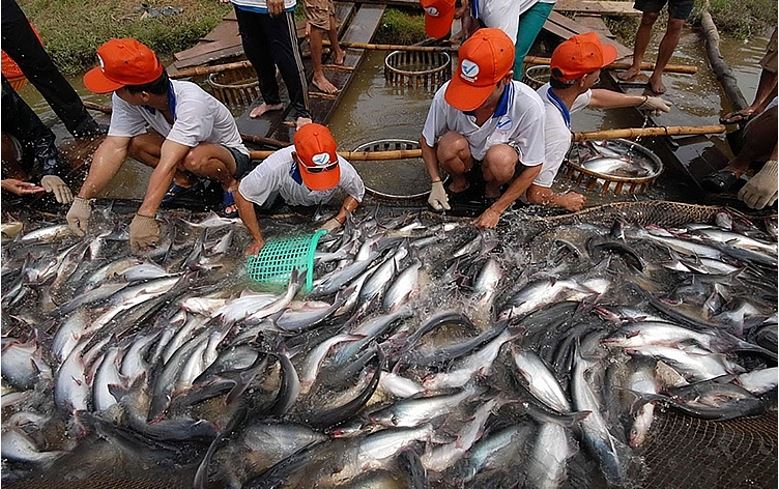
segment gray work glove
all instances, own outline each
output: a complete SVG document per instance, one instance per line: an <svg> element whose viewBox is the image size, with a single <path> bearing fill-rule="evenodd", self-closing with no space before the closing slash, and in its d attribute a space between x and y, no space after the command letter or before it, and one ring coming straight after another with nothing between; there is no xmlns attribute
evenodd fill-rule
<svg viewBox="0 0 779 489"><path fill-rule="evenodd" d="M645 96L645 101L637 107L640 110L649 112L651 115L656 116L660 115L661 113L665 113L670 112L670 109L673 104L669 101L664 100L660 97L652 96Z"/></svg>
<svg viewBox="0 0 779 489"><path fill-rule="evenodd" d="M324 230L329 233L341 227L341 223L334 217L326 221L319 229Z"/></svg>
<svg viewBox="0 0 779 489"><path fill-rule="evenodd" d="M432 183L430 195L428 201L429 205L435 210L439 211L444 210L450 210L451 208L449 204L448 197L442 181L439 180Z"/></svg>
<svg viewBox="0 0 779 489"><path fill-rule="evenodd" d="M56 200L60 203L69 203L73 201L72 192L66 184L60 177L53 175L46 175L41 180L41 186L49 193L53 193Z"/></svg>
<svg viewBox="0 0 779 489"><path fill-rule="evenodd" d="M79 236L84 236L88 229L92 209L90 200L77 197L75 197L70 209L66 215L66 220L68 225L73 233Z"/></svg>
<svg viewBox="0 0 779 489"><path fill-rule="evenodd" d="M136 214L130 225L129 232L130 246L135 253L146 249L154 245L159 241L160 235L160 227L156 220L152 217Z"/></svg>
<svg viewBox="0 0 779 489"><path fill-rule="evenodd" d="M777 160L769 160L764 164L763 168L747 181L738 194L738 198L747 204L748 207L755 209L763 209L764 207L773 205L777 199Z"/></svg>

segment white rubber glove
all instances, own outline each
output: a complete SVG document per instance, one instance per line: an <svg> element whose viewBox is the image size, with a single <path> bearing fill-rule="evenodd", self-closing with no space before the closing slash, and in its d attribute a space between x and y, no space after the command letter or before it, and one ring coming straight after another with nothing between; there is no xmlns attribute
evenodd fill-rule
<svg viewBox="0 0 779 489"><path fill-rule="evenodd" d="M738 198L747 204L747 206L754 209L763 209L764 207L773 205L777 199L777 160L769 160L764 164L763 168L747 181L738 194Z"/></svg>
<svg viewBox="0 0 779 489"><path fill-rule="evenodd" d="M53 193L58 203L69 203L73 201L72 192L65 182L60 177L53 175L47 175L41 178L41 186L49 193Z"/></svg>
<svg viewBox="0 0 779 489"><path fill-rule="evenodd" d="M648 111L651 115L656 116L661 115L659 114L664 113L670 112L670 109L673 104L669 101L664 100L660 97L652 96L645 96L645 101L640 104L637 108L643 111Z"/></svg>
<svg viewBox="0 0 779 489"><path fill-rule="evenodd" d="M88 229L92 209L91 208L91 200L76 197L73 202L70 209L66 215L66 220L68 225L73 233L79 236L84 236Z"/></svg>
<svg viewBox="0 0 779 489"><path fill-rule="evenodd" d="M439 180L432 183L430 195L428 201L429 205L438 211L443 210L450 210L451 208L449 204L448 197L442 181Z"/></svg>
<svg viewBox="0 0 779 489"><path fill-rule="evenodd" d="M337 229L341 226L341 224L335 217L326 221L319 229L327 231L329 233Z"/></svg>

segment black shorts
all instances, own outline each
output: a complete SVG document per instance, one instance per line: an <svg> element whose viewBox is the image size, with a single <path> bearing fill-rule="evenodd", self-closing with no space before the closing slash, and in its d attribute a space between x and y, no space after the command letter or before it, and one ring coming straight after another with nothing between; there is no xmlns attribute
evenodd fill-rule
<svg viewBox="0 0 779 489"><path fill-rule="evenodd" d="M634 8L640 11L654 13L660 12L667 2L668 4L669 17L673 19L686 20L692 12L694 4L694 0L635 0Z"/></svg>
<svg viewBox="0 0 779 489"><path fill-rule="evenodd" d="M222 146L230 152L233 157L236 164L236 173L234 177L239 180L241 179L253 170L255 166L252 161L249 155L243 153L237 149L222 144Z"/></svg>

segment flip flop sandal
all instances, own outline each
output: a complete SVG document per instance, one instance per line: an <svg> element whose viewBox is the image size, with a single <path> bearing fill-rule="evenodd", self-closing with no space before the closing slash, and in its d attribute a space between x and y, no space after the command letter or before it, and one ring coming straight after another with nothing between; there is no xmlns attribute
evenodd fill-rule
<svg viewBox="0 0 779 489"><path fill-rule="evenodd" d="M752 113L734 112L736 113L729 114L729 118L727 115L720 118L719 121L722 124L740 124L745 123L752 119L756 114Z"/></svg>
<svg viewBox="0 0 779 489"><path fill-rule="evenodd" d="M740 178L734 172L727 170L721 170L708 175L702 178L701 181L702 186L707 190L711 192L720 193L730 191Z"/></svg>
<svg viewBox="0 0 779 489"><path fill-rule="evenodd" d="M238 217L238 212L235 206L235 201L233 196L231 192L224 192L223 196L222 207L222 216L226 218L234 218ZM235 208L232 212L227 210L231 207Z"/></svg>

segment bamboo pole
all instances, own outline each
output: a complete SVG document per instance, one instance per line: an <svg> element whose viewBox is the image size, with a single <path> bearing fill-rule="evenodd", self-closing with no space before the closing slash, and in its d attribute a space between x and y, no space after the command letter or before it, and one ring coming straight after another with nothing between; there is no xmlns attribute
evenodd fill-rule
<svg viewBox="0 0 779 489"><path fill-rule="evenodd" d="M577 142L596 140L631 139L642 137L659 137L685 135L695 135L720 134L726 132L726 125L718 125L690 126L669 126L638 128L615 129L586 132L578 132L573 134L573 140ZM351 161L381 161L420 158L422 154L420 149L406 150L373 151L367 152L341 151L337 153L344 158ZM251 151L251 159L264 159L271 155L274 151Z"/></svg>
<svg viewBox="0 0 779 489"><path fill-rule="evenodd" d="M99 104L89 101L82 101L84 107L90 110L101 112L105 114L112 114L112 107L109 105L105 105Z"/></svg>
<svg viewBox="0 0 779 489"><path fill-rule="evenodd" d="M688 126L668 126L636 128L613 129L588 132L575 132L573 140L577 142L593 140L628 139L632 139L642 137L654 137L671 136L692 135L723 134L726 130L726 126L720 124L716 125Z"/></svg>
<svg viewBox="0 0 779 489"><path fill-rule="evenodd" d="M459 46L425 46L381 44L350 42L344 42L340 44L344 48L374 50L420 52L456 52ZM206 66L199 66L183 69L170 74L171 78L182 78L219 73L236 69L252 67L248 60L230 63ZM694 74L698 70L697 66L674 64L669 64L665 67L664 72L687 74ZM550 63L550 58L531 56L525 56L525 63L529 65L544 65ZM630 67L630 63L622 62L617 62L607 66L608 69L626 69ZM653 63L645 62L641 64L641 69L645 71L651 71L655 68ZM328 46L330 41L323 41Z"/></svg>

